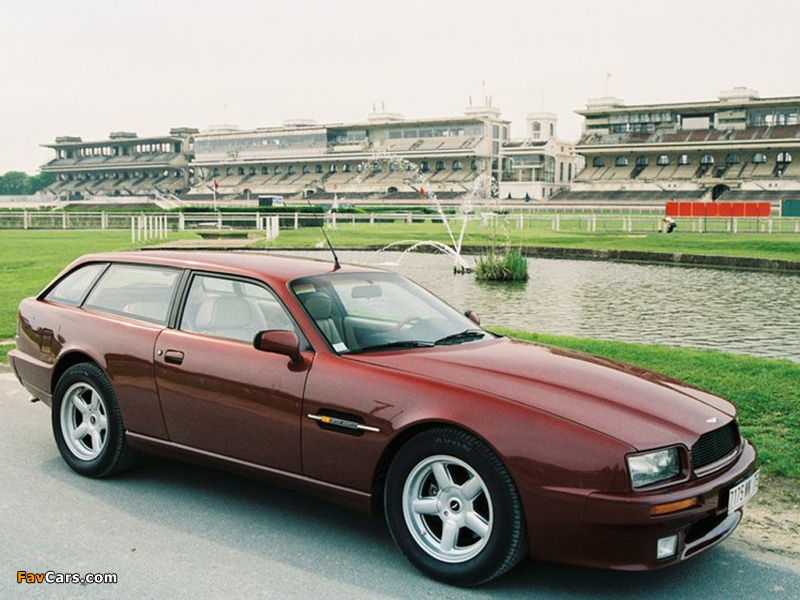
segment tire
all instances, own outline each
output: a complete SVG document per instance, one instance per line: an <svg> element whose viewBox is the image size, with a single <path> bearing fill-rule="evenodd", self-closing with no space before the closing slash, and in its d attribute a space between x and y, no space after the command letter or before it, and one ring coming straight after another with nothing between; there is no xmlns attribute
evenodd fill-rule
<svg viewBox="0 0 800 600"><path fill-rule="evenodd" d="M509 472L493 451L474 435L452 428L438 428L423 432L409 440L396 455L387 474L384 493L384 510L388 527L396 543L411 563L432 578L454 585L474 586L498 577L512 568L526 555L528 547L525 520L520 498Z"/></svg>
<svg viewBox="0 0 800 600"><path fill-rule="evenodd" d="M97 365L90 363L81 363L68 368L58 381L54 392L51 419L56 444L65 462L75 471L82 475L97 478L105 477L129 469L135 462L138 454L128 448L125 438L125 432L114 389L104 372Z"/></svg>

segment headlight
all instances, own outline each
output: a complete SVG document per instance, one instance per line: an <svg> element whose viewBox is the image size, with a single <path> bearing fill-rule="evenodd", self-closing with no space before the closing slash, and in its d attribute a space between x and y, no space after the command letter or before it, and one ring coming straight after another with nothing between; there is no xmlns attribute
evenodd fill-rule
<svg viewBox="0 0 800 600"><path fill-rule="evenodd" d="M631 456L627 458L631 479L632 487L636 489L675 477L680 471L680 462L677 447L644 454Z"/></svg>

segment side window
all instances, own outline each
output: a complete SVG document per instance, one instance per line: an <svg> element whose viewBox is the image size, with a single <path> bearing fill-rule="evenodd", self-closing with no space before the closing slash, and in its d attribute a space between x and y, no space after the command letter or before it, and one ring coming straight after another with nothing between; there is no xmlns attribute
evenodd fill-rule
<svg viewBox="0 0 800 600"><path fill-rule="evenodd" d="M196 275L192 280L180 324L181 330L251 343L258 331L269 330L295 330L294 324L287 311L271 291L260 285L243 281L207 275Z"/></svg>
<svg viewBox="0 0 800 600"><path fill-rule="evenodd" d="M89 288L98 276L107 265L107 263L100 264L92 264L81 267L73 271L60 280L46 295L44 299L50 301L75 306L79 305L88 292Z"/></svg>
<svg viewBox="0 0 800 600"><path fill-rule="evenodd" d="M181 271L177 269L125 264L115 264L110 267L86 299L84 306L102 311L129 316L166 325L171 300L177 285Z"/></svg>

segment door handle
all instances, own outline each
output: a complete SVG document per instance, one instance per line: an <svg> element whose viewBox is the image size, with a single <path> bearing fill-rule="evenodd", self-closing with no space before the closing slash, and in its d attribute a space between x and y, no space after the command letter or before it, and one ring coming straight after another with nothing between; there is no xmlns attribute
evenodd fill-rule
<svg viewBox="0 0 800 600"><path fill-rule="evenodd" d="M166 350L164 357L165 362L178 365L182 364L184 358L184 354L182 351L174 350Z"/></svg>

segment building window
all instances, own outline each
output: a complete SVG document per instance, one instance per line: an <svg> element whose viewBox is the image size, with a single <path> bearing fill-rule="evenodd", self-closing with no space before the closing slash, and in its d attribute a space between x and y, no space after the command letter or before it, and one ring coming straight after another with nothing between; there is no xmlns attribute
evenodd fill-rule
<svg viewBox="0 0 800 600"><path fill-rule="evenodd" d="M306 164L304 164L302 168L302 174L304 174L305 175L310 173L310 166Z"/></svg>
<svg viewBox="0 0 800 600"><path fill-rule="evenodd" d="M687 154L683 154L679 156L678 160L678 164L681 165L687 165L691 164L690 158Z"/></svg>
<svg viewBox="0 0 800 600"><path fill-rule="evenodd" d="M478 163L476 159L473 159L470 164L470 166L471 170L476 171L478 168Z"/></svg>
<svg viewBox="0 0 800 600"><path fill-rule="evenodd" d="M619 167L623 167L628 165L628 161L627 157L622 156L618 156L615 160L615 166Z"/></svg>
<svg viewBox="0 0 800 600"><path fill-rule="evenodd" d="M287 174L289 175L293 175L296 174L296 169L295 165L290 165L287 170Z"/></svg>
<svg viewBox="0 0 800 600"><path fill-rule="evenodd" d="M350 173L351 171L351 166L349 163L345 163L342 167L342 172L346 173Z"/></svg>
<svg viewBox="0 0 800 600"><path fill-rule="evenodd" d="M555 135L555 125L551 123L549 126L550 137L554 137Z"/></svg>
<svg viewBox="0 0 800 600"><path fill-rule="evenodd" d="M714 164L714 159L712 155L708 154L703 154L700 159L700 164L703 165L710 165Z"/></svg>
<svg viewBox="0 0 800 600"><path fill-rule="evenodd" d="M238 170L238 175L242 176L245 175L245 168L243 167L239 167Z"/></svg>
<svg viewBox="0 0 800 600"><path fill-rule="evenodd" d="M767 158L765 154L763 153L757 153L753 155L752 162L755 164L763 164L767 162Z"/></svg>
<svg viewBox="0 0 800 600"><path fill-rule="evenodd" d="M262 166L261 170L261 174L264 175L268 175L269 173L269 168L266 166Z"/></svg>
<svg viewBox="0 0 800 600"><path fill-rule="evenodd" d="M660 155L657 159L657 165L660 166L665 166L669 165L669 157L666 155Z"/></svg>
<svg viewBox="0 0 800 600"><path fill-rule="evenodd" d="M337 166L335 163L331 163L329 167L329 173L331 173L332 174L337 172Z"/></svg>
<svg viewBox="0 0 800 600"><path fill-rule="evenodd" d="M738 154L734 153L729 153L726 157L726 164L729 165L739 164L740 162L740 158Z"/></svg>
<svg viewBox="0 0 800 600"><path fill-rule="evenodd" d="M436 170L437 172L445 170L444 169L444 161L440 161L442 160L436 162Z"/></svg>
<svg viewBox="0 0 800 600"><path fill-rule="evenodd" d="M462 164L460 160L454 160L452 164L452 170L454 171L458 171L462 169Z"/></svg>
<svg viewBox="0 0 800 600"><path fill-rule="evenodd" d="M230 176L233 175L233 169L232 167L228 167L227 169L226 167L226 176Z"/></svg>
<svg viewBox="0 0 800 600"><path fill-rule="evenodd" d="M420 168L421 172L425 173L429 171L430 169L429 162L427 161L422 161Z"/></svg>
<svg viewBox="0 0 800 600"><path fill-rule="evenodd" d="M649 158L645 156L641 155L636 157L636 166L643 167L647 166L649 163Z"/></svg>
<svg viewBox="0 0 800 600"><path fill-rule="evenodd" d="M251 167L249 173L251 175L255 175L256 173L257 172L255 167Z"/></svg>
<svg viewBox="0 0 800 600"><path fill-rule="evenodd" d="M787 164L792 162L792 157L790 153L788 152L782 152L777 155L776 162L780 164Z"/></svg>
<svg viewBox="0 0 800 600"><path fill-rule="evenodd" d="M278 165L274 167L274 173L275 175L279 175L283 173L282 167L279 165Z"/></svg>
<svg viewBox="0 0 800 600"><path fill-rule="evenodd" d="M568 180L571 182L573 178L573 165L574 164L570 163L568 165Z"/></svg>
<svg viewBox="0 0 800 600"><path fill-rule="evenodd" d="M315 168L315 172L318 174L324 173L323 172L323 167L321 164L317 164Z"/></svg>
<svg viewBox="0 0 800 600"><path fill-rule="evenodd" d="M594 158L592 162L593 167L597 168L604 167L605 165L604 158L599 156Z"/></svg>

